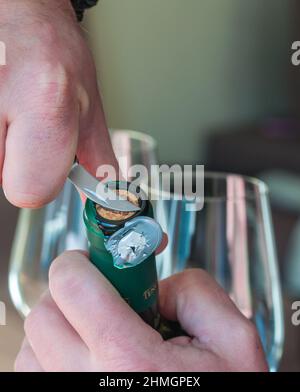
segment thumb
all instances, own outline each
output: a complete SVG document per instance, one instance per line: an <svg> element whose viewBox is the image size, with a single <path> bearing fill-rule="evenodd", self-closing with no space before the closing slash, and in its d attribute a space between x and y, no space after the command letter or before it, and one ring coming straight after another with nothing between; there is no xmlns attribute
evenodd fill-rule
<svg viewBox="0 0 300 392"><path fill-rule="evenodd" d="M71 103L66 106L50 109L47 105L40 111L27 110L16 117L9 126L7 134L3 170L3 190L8 200L16 206L32 208L40 207L53 199L61 189L64 183L74 159L78 136L79 114L78 105Z"/></svg>

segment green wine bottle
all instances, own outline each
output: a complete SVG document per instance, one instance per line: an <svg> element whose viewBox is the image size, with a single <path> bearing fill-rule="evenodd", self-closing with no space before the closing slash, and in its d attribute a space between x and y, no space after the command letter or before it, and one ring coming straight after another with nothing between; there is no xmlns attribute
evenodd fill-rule
<svg viewBox="0 0 300 392"><path fill-rule="evenodd" d="M160 323L160 319L158 307L158 288L156 264L154 251L145 260L135 265L129 265L125 267L116 266L112 253L108 250L107 245L110 238L126 225L126 223L134 218L143 216L153 218L153 210L150 202L128 191L129 184L122 182L115 182L116 190L122 191L122 196L127 196L128 200L139 205L140 209L137 213L129 213L117 212L110 210L104 208L87 199L84 211L84 220L86 228L89 245L89 254L91 262L98 268L119 292L128 303L148 324L157 329Z"/></svg>
<svg viewBox="0 0 300 392"><path fill-rule="evenodd" d="M91 261L113 285L127 302L142 318L149 325L160 332L165 339L184 334L179 325L162 319L159 312L159 303L158 282L155 255L155 251L162 239L163 233L159 225L153 220L153 209L150 202L138 187L135 193L129 183L117 181L113 183L109 183L109 187L114 189L119 194L140 207L139 212L122 212L109 210L87 199L83 215L86 228L89 247L89 256Z"/></svg>

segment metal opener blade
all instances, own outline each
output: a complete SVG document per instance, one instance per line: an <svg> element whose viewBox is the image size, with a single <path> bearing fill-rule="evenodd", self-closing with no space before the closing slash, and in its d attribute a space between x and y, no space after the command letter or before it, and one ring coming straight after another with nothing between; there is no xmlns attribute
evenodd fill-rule
<svg viewBox="0 0 300 392"><path fill-rule="evenodd" d="M110 189L84 169L80 164L74 163L68 176L69 180L81 191L91 200L105 208L117 211L126 212L130 212L139 211L140 207L137 206L120 196Z"/></svg>

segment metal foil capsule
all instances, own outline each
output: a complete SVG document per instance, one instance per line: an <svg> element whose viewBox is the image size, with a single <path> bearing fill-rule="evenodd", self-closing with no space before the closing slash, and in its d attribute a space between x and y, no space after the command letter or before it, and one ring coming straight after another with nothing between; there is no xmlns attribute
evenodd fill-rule
<svg viewBox="0 0 300 392"><path fill-rule="evenodd" d="M124 227L111 236L105 244L107 250L112 254L114 266L118 268L128 268L136 266L141 263L154 253L161 243L163 236L163 232L159 224L152 218L144 216L140 216L126 222Z"/></svg>

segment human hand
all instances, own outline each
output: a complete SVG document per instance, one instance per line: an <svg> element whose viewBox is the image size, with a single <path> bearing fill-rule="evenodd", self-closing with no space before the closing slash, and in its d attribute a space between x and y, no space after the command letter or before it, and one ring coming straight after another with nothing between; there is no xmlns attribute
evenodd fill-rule
<svg viewBox="0 0 300 392"><path fill-rule="evenodd" d="M102 163L111 164L117 168L116 158L113 153L104 117L96 79L96 73L92 57L76 19L70 0L54 0L50 1L36 0L0 0L0 40L6 44L7 65L0 67L0 181L6 196L11 203L21 207L39 207L53 199L57 194L63 185L76 154L80 162L94 175L98 166Z"/></svg>
<svg viewBox="0 0 300 392"><path fill-rule="evenodd" d="M128 305L113 287L82 253L71 251L59 256L52 264L49 276L49 285L50 291L45 294L38 305L32 310L25 322L26 337L16 360L15 367L17 371L267 371L267 365L255 326L243 316L225 293L208 274L199 269L188 270L160 282L160 310L162 315L170 320L177 320L191 337L183 336L164 341L159 333L146 324Z"/></svg>

